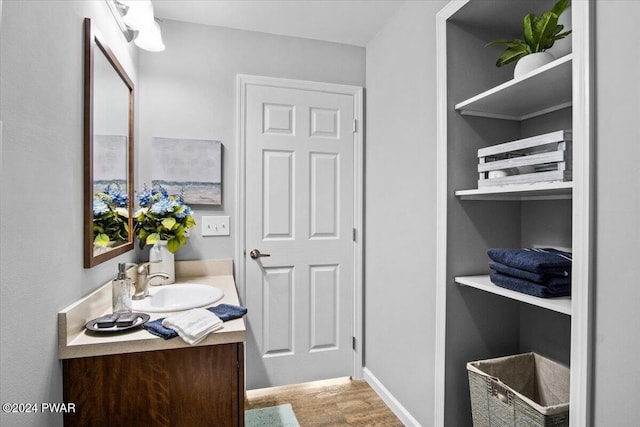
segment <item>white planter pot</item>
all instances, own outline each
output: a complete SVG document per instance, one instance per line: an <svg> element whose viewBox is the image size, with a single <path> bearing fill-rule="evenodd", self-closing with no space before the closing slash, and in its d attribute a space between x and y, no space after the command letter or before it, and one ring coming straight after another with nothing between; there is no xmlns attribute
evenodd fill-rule
<svg viewBox="0 0 640 427"><path fill-rule="evenodd" d="M560 58L572 52L572 35L569 36L555 42L553 46L546 51L552 54L556 58ZM568 6L560 16L557 23L564 26L562 32L572 29L571 6Z"/></svg>
<svg viewBox="0 0 640 427"><path fill-rule="evenodd" d="M552 55L547 52L540 52L536 53L533 53L523 57L517 62L514 71L514 78L518 78L538 68L551 62L555 59Z"/></svg>
<svg viewBox="0 0 640 427"><path fill-rule="evenodd" d="M166 279L160 277L152 278L152 284L161 284L163 285L175 283L175 259L174 254L169 251L167 247L167 241L160 241L152 246L150 250L149 257L150 264L149 269L150 274L157 273L164 273L170 276Z"/></svg>

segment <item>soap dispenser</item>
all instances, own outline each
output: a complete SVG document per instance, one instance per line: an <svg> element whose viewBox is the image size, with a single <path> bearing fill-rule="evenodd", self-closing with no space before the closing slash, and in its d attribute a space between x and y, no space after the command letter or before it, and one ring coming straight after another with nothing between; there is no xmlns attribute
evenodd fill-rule
<svg viewBox="0 0 640 427"><path fill-rule="evenodd" d="M133 283L126 273L127 263L118 263L118 273L116 279L113 280L112 285L112 309L113 313L132 313L132 307Z"/></svg>

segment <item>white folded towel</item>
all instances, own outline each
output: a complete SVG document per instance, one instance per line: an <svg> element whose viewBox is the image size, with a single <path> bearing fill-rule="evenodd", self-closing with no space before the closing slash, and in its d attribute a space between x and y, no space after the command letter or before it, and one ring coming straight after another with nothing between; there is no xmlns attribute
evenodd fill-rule
<svg viewBox="0 0 640 427"><path fill-rule="evenodd" d="M207 335L223 326L223 321L210 311L203 308L197 308L166 318L162 321L162 325L168 328L174 329L184 341L191 345L195 345L204 339Z"/></svg>

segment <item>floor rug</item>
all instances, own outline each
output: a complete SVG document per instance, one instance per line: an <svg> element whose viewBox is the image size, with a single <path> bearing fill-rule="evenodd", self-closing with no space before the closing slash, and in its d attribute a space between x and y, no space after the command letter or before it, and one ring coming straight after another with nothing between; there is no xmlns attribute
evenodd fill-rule
<svg viewBox="0 0 640 427"><path fill-rule="evenodd" d="M245 427L300 427L292 408L291 404L284 404L277 406L247 410L245 412Z"/></svg>

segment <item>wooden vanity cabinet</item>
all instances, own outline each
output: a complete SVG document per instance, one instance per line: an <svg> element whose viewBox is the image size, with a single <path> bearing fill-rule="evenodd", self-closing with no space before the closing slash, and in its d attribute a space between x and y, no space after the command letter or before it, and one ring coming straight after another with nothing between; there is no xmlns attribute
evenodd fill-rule
<svg viewBox="0 0 640 427"><path fill-rule="evenodd" d="M235 343L152 351L67 359L63 359L64 401L75 403L76 413L65 414L64 426L143 426L147 427L164 426L244 426L244 343Z"/></svg>

